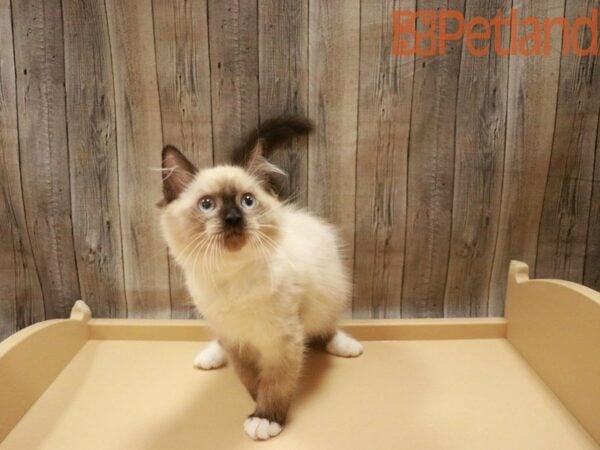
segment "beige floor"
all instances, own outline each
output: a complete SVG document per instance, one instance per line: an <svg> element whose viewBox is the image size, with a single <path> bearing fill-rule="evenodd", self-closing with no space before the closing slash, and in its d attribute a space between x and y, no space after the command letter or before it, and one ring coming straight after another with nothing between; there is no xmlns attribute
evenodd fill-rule
<svg viewBox="0 0 600 450"><path fill-rule="evenodd" d="M66 450L121 449L159 450L168 449L348 449L478 449L570 450L599 448L504 339L474 340L365 342L365 355L355 360L335 358L325 354L310 355L302 388L290 414L289 423L281 435L268 442L257 443L249 440L242 430L243 419L253 410L252 402L229 368L208 372L193 370L191 363L198 349L198 342L89 341L62 373L0 445L0 449L49 449Z"/></svg>

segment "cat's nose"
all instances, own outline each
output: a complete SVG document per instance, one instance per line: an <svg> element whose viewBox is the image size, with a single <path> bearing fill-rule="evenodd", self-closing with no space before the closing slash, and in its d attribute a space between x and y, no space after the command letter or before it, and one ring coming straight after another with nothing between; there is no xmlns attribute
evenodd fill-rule
<svg viewBox="0 0 600 450"><path fill-rule="evenodd" d="M243 216L241 212L235 207L231 207L226 210L223 217L225 224L230 227L239 227L243 222Z"/></svg>

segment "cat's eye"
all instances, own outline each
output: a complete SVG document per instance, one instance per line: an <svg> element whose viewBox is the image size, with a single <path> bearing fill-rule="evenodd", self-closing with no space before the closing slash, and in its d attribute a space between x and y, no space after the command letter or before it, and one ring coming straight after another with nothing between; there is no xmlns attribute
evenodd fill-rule
<svg viewBox="0 0 600 450"><path fill-rule="evenodd" d="M249 193L245 193L247 194L242 195L240 202L242 206L243 207L249 209L256 207L257 203L257 201L255 197L251 194Z"/></svg>
<svg viewBox="0 0 600 450"><path fill-rule="evenodd" d="M198 203L198 207L201 211L205 212L209 212L213 210L215 207L215 202L211 197L207 196L203 197L202 197Z"/></svg>

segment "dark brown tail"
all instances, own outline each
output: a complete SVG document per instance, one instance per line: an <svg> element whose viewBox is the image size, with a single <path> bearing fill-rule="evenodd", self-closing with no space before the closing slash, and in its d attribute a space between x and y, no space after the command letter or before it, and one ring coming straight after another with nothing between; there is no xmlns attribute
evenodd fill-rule
<svg viewBox="0 0 600 450"><path fill-rule="evenodd" d="M246 166L251 159L256 155L255 153L258 147L261 156L268 159L277 148L293 139L295 137L310 134L314 128L312 123L309 119L299 116L281 116L262 123L257 130L252 133L247 139L243 145L235 149L232 162L237 165Z"/></svg>

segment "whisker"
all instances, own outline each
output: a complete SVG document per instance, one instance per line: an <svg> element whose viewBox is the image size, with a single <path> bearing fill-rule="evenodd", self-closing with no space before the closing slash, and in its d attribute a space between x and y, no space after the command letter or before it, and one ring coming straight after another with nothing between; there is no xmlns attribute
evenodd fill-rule
<svg viewBox="0 0 600 450"><path fill-rule="evenodd" d="M184 256L189 247L191 247L193 243L194 244L199 240L201 240L204 236L201 234L200 234L196 236L189 242L188 243L180 253L181 256Z"/></svg>
<svg viewBox="0 0 600 450"><path fill-rule="evenodd" d="M202 264L204 267L205 251L208 247L210 241L209 238L207 238L197 245L197 250L195 250L195 257L193 267L193 273L196 274L196 265L201 256L202 258Z"/></svg>
<svg viewBox="0 0 600 450"><path fill-rule="evenodd" d="M276 242L271 238L267 235L258 230L256 233L257 237L262 244L271 249L274 253L278 251L278 246ZM296 265L283 253L281 253L293 269L297 270Z"/></svg>
<svg viewBox="0 0 600 450"><path fill-rule="evenodd" d="M213 235L211 239L210 251L209 268L209 273L213 285L216 286L215 276L216 268L216 242L218 238L218 235Z"/></svg>
<svg viewBox="0 0 600 450"><path fill-rule="evenodd" d="M260 213L255 216L258 220L270 214L275 211L278 211L282 209L288 205L282 204L275 206L266 209Z"/></svg>
<svg viewBox="0 0 600 450"><path fill-rule="evenodd" d="M196 253L202 251L202 249L205 243L208 239L206 236L202 235L201 234L202 238L198 243L197 241L190 253L186 259L185 264L187 264L187 263L192 256Z"/></svg>
<svg viewBox="0 0 600 450"><path fill-rule="evenodd" d="M278 225L268 224L260 224L258 227L259 231L262 228L281 229L282 228Z"/></svg>

